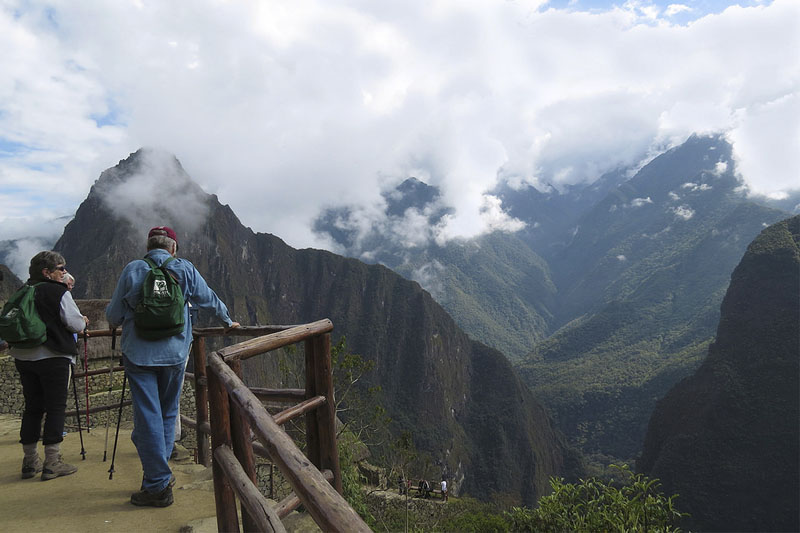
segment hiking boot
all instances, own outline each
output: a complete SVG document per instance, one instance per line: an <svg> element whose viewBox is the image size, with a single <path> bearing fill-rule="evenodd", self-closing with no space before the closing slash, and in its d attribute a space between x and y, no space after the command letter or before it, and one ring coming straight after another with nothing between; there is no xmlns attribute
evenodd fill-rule
<svg viewBox="0 0 800 533"><path fill-rule="evenodd" d="M34 477L37 473L41 472L43 468L43 464L41 459L38 454L31 458L24 457L22 467L21 479L28 479Z"/></svg>
<svg viewBox="0 0 800 533"><path fill-rule="evenodd" d="M133 505L140 506L167 507L173 503L173 494L172 489L169 485L164 489L157 493L152 493L145 490L141 490L132 494L130 500Z"/></svg>
<svg viewBox="0 0 800 533"><path fill-rule="evenodd" d="M57 477L69 475L74 473L77 471L77 467L63 462L60 454L56 461L49 462L45 461L42 471L41 478L43 481L53 479Z"/></svg>

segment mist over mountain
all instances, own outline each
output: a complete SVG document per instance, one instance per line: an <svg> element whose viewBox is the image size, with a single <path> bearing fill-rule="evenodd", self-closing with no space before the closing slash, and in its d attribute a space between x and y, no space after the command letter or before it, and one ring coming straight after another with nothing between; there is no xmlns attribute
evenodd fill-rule
<svg viewBox="0 0 800 533"><path fill-rule="evenodd" d="M403 215L382 205L385 224L372 224L369 239L348 241L343 252L380 262L427 288L467 333L510 356L572 442L587 452L630 461L638 454L651 411L669 387L692 372L703 358L717 326L720 304L732 271L750 241L766 226L785 217L786 213L749 198L738 177L730 143L721 135L693 136L677 147L652 158L638 169L621 168L603 175L589 185L537 188L506 183L493 192L507 216L525 224L517 231L497 231L474 240L439 243L419 231L420 240L409 246L393 228L412 228L413 214L443 212L435 189L415 183L413 188L398 187L385 196L405 199ZM318 220L317 230L343 244L335 224L348 218L332 218L329 212ZM438 220L422 218L432 225Z"/></svg>
<svg viewBox="0 0 800 533"><path fill-rule="evenodd" d="M768 227L752 242L734 272L723 302L716 338L709 348L708 355L696 372L676 385L658 404L650 421L638 469L661 480L666 491L680 493L679 508L692 514L685 524L694 530L712 531L800 531L800 330L800 215Z"/></svg>
<svg viewBox="0 0 800 533"><path fill-rule="evenodd" d="M148 227L164 224L175 228L179 237L179 255L191 260L228 306L234 319L244 324L290 324L330 318L334 325L334 340L346 335L348 350L377 363L363 386L381 385L383 402L399 430L411 431L416 447L430 455L433 461L454 483L454 488L488 499L495 493L531 504L547 490L550 475L578 475L580 461L501 353L470 339L422 287L381 265L371 265L321 250L291 248L275 235L255 233L241 224L230 208L219 203L215 196L205 194L188 176L173 155L144 148L101 174L54 248L64 254L76 279L75 298L109 298L123 265L145 253L145 238ZM251 385L275 378L274 365L245 365Z"/></svg>

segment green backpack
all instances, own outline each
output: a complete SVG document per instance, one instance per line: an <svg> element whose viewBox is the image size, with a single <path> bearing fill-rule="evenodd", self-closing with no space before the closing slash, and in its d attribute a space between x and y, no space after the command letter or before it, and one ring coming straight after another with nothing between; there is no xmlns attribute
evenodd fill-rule
<svg viewBox="0 0 800 533"><path fill-rule="evenodd" d="M36 310L34 300L36 285L30 285L26 284L11 296L0 312L0 337L13 347L24 348L31 348L43 344L47 338L46 331L46 326Z"/></svg>
<svg viewBox="0 0 800 533"><path fill-rule="evenodd" d="M175 258L170 257L159 267L146 256L144 259L151 268L143 281L140 301L134 309L134 323L138 336L146 340L157 340L182 333L185 324L184 313L185 301L181 288L176 280L164 267Z"/></svg>

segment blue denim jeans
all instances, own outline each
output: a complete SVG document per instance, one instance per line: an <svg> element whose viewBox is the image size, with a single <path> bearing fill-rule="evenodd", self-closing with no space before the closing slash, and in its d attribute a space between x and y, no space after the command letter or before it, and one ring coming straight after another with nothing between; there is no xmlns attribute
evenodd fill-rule
<svg viewBox="0 0 800 533"><path fill-rule="evenodd" d="M159 492L166 488L172 474L168 461L174 446L175 421L179 410L179 403L183 382L185 367L184 363L168 366L139 366L132 363L124 356L124 365L130 387L133 408L134 426L131 438L136 448L142 465L144 476L142 487L149 492Z"/></svg>

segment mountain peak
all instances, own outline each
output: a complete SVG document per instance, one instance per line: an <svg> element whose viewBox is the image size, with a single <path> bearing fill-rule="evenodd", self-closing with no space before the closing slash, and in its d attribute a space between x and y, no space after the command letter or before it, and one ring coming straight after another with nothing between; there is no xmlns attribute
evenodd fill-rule
<svg viewBox="0 0 800 533"><path fill-rule="evenodd" d="M131 225L140 233L145 233L150 226L161 225L174 226L176 230L191 231L197 229L207 216L210 196L197 185L185 171L175 155L165 150L151 147L142 147L115 166L104 171L93 186L87 200L95 200L115 218Z"/></svg>

